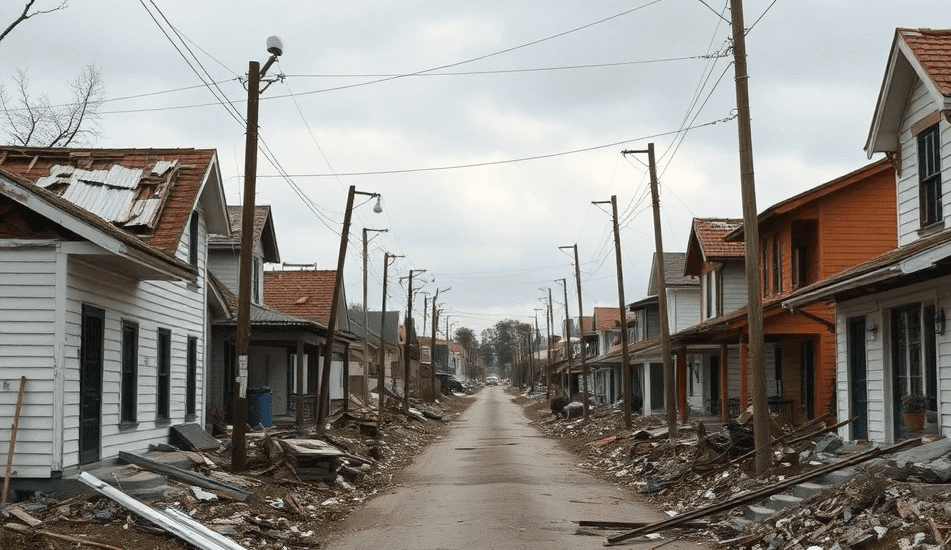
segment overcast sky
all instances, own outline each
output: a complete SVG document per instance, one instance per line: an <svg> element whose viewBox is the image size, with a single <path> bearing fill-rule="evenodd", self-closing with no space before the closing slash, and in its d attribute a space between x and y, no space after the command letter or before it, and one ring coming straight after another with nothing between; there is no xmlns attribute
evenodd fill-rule
<svg viewBox="0 0 951 550"><path fill-rule="evenodd" d="M370 242L369 307L380 308L384 250L401 256L391 268L388 309L405 310L405 278L410 269L427 270L425 291L451 287L439 300L453 324L480 331L504 317L533 322L542 287L554 289L556 319L565 317L560 278L567 277L571 317L578 315L572 259L558 247L579 244L585 313L618 304L610 208L590 204L618 196L626 302L645 298L654 239L647 190L646 155L623 158L619 151L655 145L660 176L663 238L666 251L684 251L692 217L741 217L736 120L730 120L735 101L727 3L722 0L546 1L189 1L140 1L72 1L67 9L27 20L0 43L0 76L8 87L17 69L27 70L33 90L56 102L68 100L67 86L87 63L101 68L109 101L103 107L99 147L189 147L217 149L229 205L241 204L247 93L241 82L251 60L266 61L266 37L280 35L286 51L268 75L286 74L263 93L260 111L261 138L289 179L261 155L256 203L272 206L282 261L335 269L348 186L382 195L383 214L373 214L372 202L355 207L345 281L348 302L362 302L361 228L388 228ZM944 0L746 0L745 5L758 210L870 163L863 149L895 27L951 28L951 6ZM0 2L0 29L22 12L23 0ZM204 83L214 78L220 91L216 97ZM36 0L39 8L51 7L59 0ZM422 318L422 294L413 307Z"/></svg>

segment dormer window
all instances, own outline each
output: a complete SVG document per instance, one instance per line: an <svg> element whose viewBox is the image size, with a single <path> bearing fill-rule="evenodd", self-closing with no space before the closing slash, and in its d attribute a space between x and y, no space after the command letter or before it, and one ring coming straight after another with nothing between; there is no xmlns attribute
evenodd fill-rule
<svg viewBox="0 0 951 550"><path fill-rule="evenodd" d="M940 138L939 125L935 124L918 135L919 200L920 204L920 222L922 227L937 223L943 219L942 210L941 172L940 153Z"/></svg>

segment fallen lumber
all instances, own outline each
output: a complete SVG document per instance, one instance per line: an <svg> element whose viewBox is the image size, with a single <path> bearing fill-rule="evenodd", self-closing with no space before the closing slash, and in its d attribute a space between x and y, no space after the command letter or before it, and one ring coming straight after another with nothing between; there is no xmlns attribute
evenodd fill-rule
<svg viewBox="0 0 951 550"><path fill-rule="evenodd" d="M826 414L811 421L791 432L783 436L773 439L770 444L771 447L778 443L785 443L789 445L811 438L826 432L834 430L855 420L855 417L830 427L824 427L817 431L811 432L804 436L798 437L791 441L787 441L790 437L798 435L805 431L805 429L821 422L830 417L831 413ZM734 464L752 456L756 453L756 449L753 449L731 460L730 463Z"/></svg>
<svg viewBox="0 0 951 550"><path fill-rule="evenodd" d="M28 513L24 510L18 507L15 507L9 510L10 515L15 517L30 527L36 527L44 522L34 517Z"/></svg>
<svg viewBox="0 0 951 550"><path fill-rule="evenodd" d="M719 503L705 507L662 521L646 525L612 537L608 537L606 545L612 545L622 542L639 535L658 532L672 527L676 527L689 521L704 517L742 505L754 502L780 492L790 487L822 476L828 473L869 460L880 455L891 453L908 446L916 446L921 444L921 438L908 440L886 447L878 447L852 456L842 460L797 476L792 477L770 486L729 497L729 501Z"/></svg>
<svg viewBox="0 0 951 550"><path fill-rule="evenodd" d="M26 526L14 523L6 523L3 528L23 535L38 534L48 538L69 542L73 544L106 550L123 550L120 548L105 544L87 540L81 538L65 535L43 530L36 530Z"/></svg>
<svg viewBox="0 0 951 550"><path fill-rule="evenodd" d="M603 529L614 529L618 530L625 529L636 529L648 525L648 522L628 522L612 521L590 520L580 520L575 522L581 527L587 527ZM677 526L684 528L704 528L710 525L705 522L691 522Z"/></svg>
<svg viewBox="0 0 951 550"><path fill-rule="evenodd" d="M246 501L252 496L251 492L231 486L217 480L192 471L182 469L175 466L165 464L137 455L120 450L118 459L148 470L164 474L171 478L207 489L216 491L216 494L222 494L228 498L240 501Z"/></svg>
<svg viewBox="0 0 951 550"><path fill-rule="evenodd" d="M89 474L82 471L79 476L79 480L96 491L168 532L202 550L247 550L231 541L227 544L220 542L221 535L194 521L190 523L180 521L177 517L163 513L144 504Z"/></svg>
<svg viewBox="0 0 951 550"><path fill-rule="evenodd" d="M15 412L14 419L11 430L3 488L2 493L2 499L0 499L0 506L6 505L8 494L13 461L19 422L26 381L26 377L22 376L20 381L17 399L15 407Z"/></svg>

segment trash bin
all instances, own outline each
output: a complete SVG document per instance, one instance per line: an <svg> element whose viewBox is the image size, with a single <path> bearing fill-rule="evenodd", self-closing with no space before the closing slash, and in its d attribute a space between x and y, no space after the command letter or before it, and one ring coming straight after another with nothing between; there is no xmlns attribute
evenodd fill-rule
<svg viewBox="0 0 951 550"><path fill-rule="evenodd" d="M270 388L262 387L248 388L247 393L248 417L248 424L253 427L261 424L266 427L272 426L272 397Z"/></svg>

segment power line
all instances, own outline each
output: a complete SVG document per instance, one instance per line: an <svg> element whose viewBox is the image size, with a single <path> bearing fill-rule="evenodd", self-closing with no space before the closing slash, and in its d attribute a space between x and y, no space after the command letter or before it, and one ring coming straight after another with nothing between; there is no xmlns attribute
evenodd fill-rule
<svg viewBox="0 0 951 550"><path fill-rule="evenodd" d="M595 146L567 151L511 159L447 166L360 172L354 172L330 174L326 173L298 174L289 175L289 177L337 177L383 175L428 172L471 168L507 164L552 158L618 146L637 141L641 141L675 134L683 130L677 130ZM727 117L691 127L686 129L696 129L729 121L736 117L734 113ZM260 175L257 177L278 177L276 176Z"/></svg>

